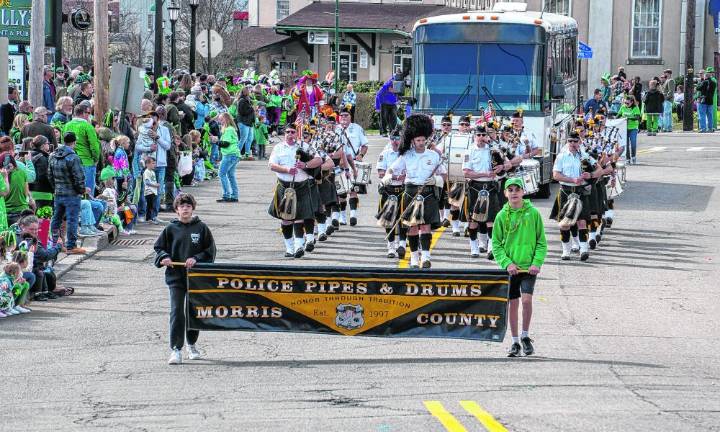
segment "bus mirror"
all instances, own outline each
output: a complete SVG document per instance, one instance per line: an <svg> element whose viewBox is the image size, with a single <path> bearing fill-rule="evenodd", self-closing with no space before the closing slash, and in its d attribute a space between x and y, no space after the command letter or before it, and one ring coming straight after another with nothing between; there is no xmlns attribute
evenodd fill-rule
<svg viewBox="0 0 720 432"><path fill-rule="evenodd" d="M551 98L556 100L565 98L565 86L561 83L554 83L556 84L552 84L551 94Z"/></svg>

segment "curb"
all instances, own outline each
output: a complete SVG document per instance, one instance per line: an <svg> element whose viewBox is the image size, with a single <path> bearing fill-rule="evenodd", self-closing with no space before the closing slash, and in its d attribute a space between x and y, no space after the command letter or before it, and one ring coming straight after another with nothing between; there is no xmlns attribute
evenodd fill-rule
<svg viewBox="0 0 720 432"><path fill-rule="evenodd" d="M53 268L58 279L59 279L78 265L88 259L92 257L98 252L109 246L112 241L117 237L117 231L115 227L104 225L105 231L102 236L85 238L81 239L81 247L85 248L88 253L81 255L68 255L63 253L59 259L55 263Z"/></svg>

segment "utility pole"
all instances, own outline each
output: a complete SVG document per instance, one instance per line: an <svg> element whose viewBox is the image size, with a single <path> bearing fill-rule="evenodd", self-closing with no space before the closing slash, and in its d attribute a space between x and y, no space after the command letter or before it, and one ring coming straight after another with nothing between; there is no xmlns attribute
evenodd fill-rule
<svg viewBox="0 0 720 432"><path fill-rule="evenodd" d="M334 85L335 95L337 96L339 93L340 67L340 58L339 35L339 0L335 0L335 38L334 42L335 48L335 64Z"/></svg>
<svg viewBox="0 0 720 432"><path fill-rule="evenodd" d="M30 75L29 94L29 100L33 107L37 107L44 106L43 100L44 62L45 40L45 0L32 0L31 13L31 31L30 44L31 52L29 77Z"/></svg>
<svg viewBox="0 0 720 432"><path fill-rule="evenodd" d="M108 99L109 85L108 72L109 68L108 59L108 0L94 0L94 91L95 111L94 116L98 121L102 121L108 109Z"/></svg>
<svg viewBox="0 0 720 432"><path fill-rule="evenodd" d="M211 63L212 65L211 58L211 33L210 31L212 26L213 4L212 0L209 0L208 16L207 35L207 73L208 75L212 74Z"/></svg>
<svg viewBox="0 0 720 432"><path fill-rule="evenodd" d="M161 76L162 72L163 29L163 0L155 0L154 39L154 70L155 78L157 79Z"/></svg>
<svg viewBox="0 0 720 432"><path fill-rule="evenodd" d="M694 56L695 34L695 12L696 0L687 0L686 5L686 23L685 28L686 32L685 49L685 61L684 96L684 108L683 131L693 131L694 125L693 107L694 79Z"/></svg>
<svg viewBox="0 0 720 432"><path fill-rule="evenodd" d="M63 66L62 61L63 57L62 52L63 51L62 36L63 32L62 31L62 1L55 1L55 7L53 12L54 16L53 17L55 24L54 34L55 42L55 54L54 58L55 68Z"/></svg>

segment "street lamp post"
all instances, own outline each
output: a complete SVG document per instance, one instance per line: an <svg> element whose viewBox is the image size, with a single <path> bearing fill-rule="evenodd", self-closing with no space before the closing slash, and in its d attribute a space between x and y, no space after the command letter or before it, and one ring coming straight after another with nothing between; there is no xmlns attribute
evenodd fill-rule
<svg viewBox="0 0 720 432"><path fill-rule="evenodd" d="M189 71L191 74L195 72L196 62L195 64L196 56L196 47L195 43L196 33L196 11L199 5L199 0L189 0L189 4L191 9L190 39L189 67Z"/></svg>
<svg viewBox="0 0 720 432"><path fill-rule="evenodd" d="M179 6L173 1L168 8L168 14L171 26L171 43L170 41L171 49L171 70L175 71L176 67L176 37L175 26L179 16Z"/></svg>

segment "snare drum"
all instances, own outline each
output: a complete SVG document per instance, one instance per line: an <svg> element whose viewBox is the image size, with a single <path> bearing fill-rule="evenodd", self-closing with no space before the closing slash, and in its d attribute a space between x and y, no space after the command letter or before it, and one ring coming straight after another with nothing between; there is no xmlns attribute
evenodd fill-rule
<svg viewBox="0 0 720 432"><path fill-rule="evenodd" d="M518 170L509 177L512 178L520 178L523 182L523 188L526 195L537 193L539 189L538 183L536 182L535 177L532 171Z"/></svg>
<svg viewBox="0 0 720 432"><path fill-rule="evenodd" d="M338 169L335 173L334 179L337 192L338 195L343 195L347 194L350 190L350 184L349 180L345 175L343 171Z"/></svg>
<svg viewBox="0 0 720 432"><path fill-rule="evenodd" d="M371 183L371 179L370 178L372 170L372 164L365 162L359 162L355 161L355 166L357 170L357 175L354 180L352 184L359 185L367 185Z"/></svg>
<svg viewBox="0 0 720 432"><path fill-rule="evenodd" d="M465 158L473 144L473 135L464 133L452 132L445 139L445 156L447 157L449 166L448 175L448 179L451 183L460 182L464 182L465 178L462 167Z"/></svg>
<svg viewBox="0 0 720 432"><path fill-rule="evenodd" d="M519 168L521 171L530 172L533 174L534 181L536 186L540 184L541 179L541 175L540 168L541 167L540 162L536 160L531 158L532 159L524 159L520 164Z"/></svg>

